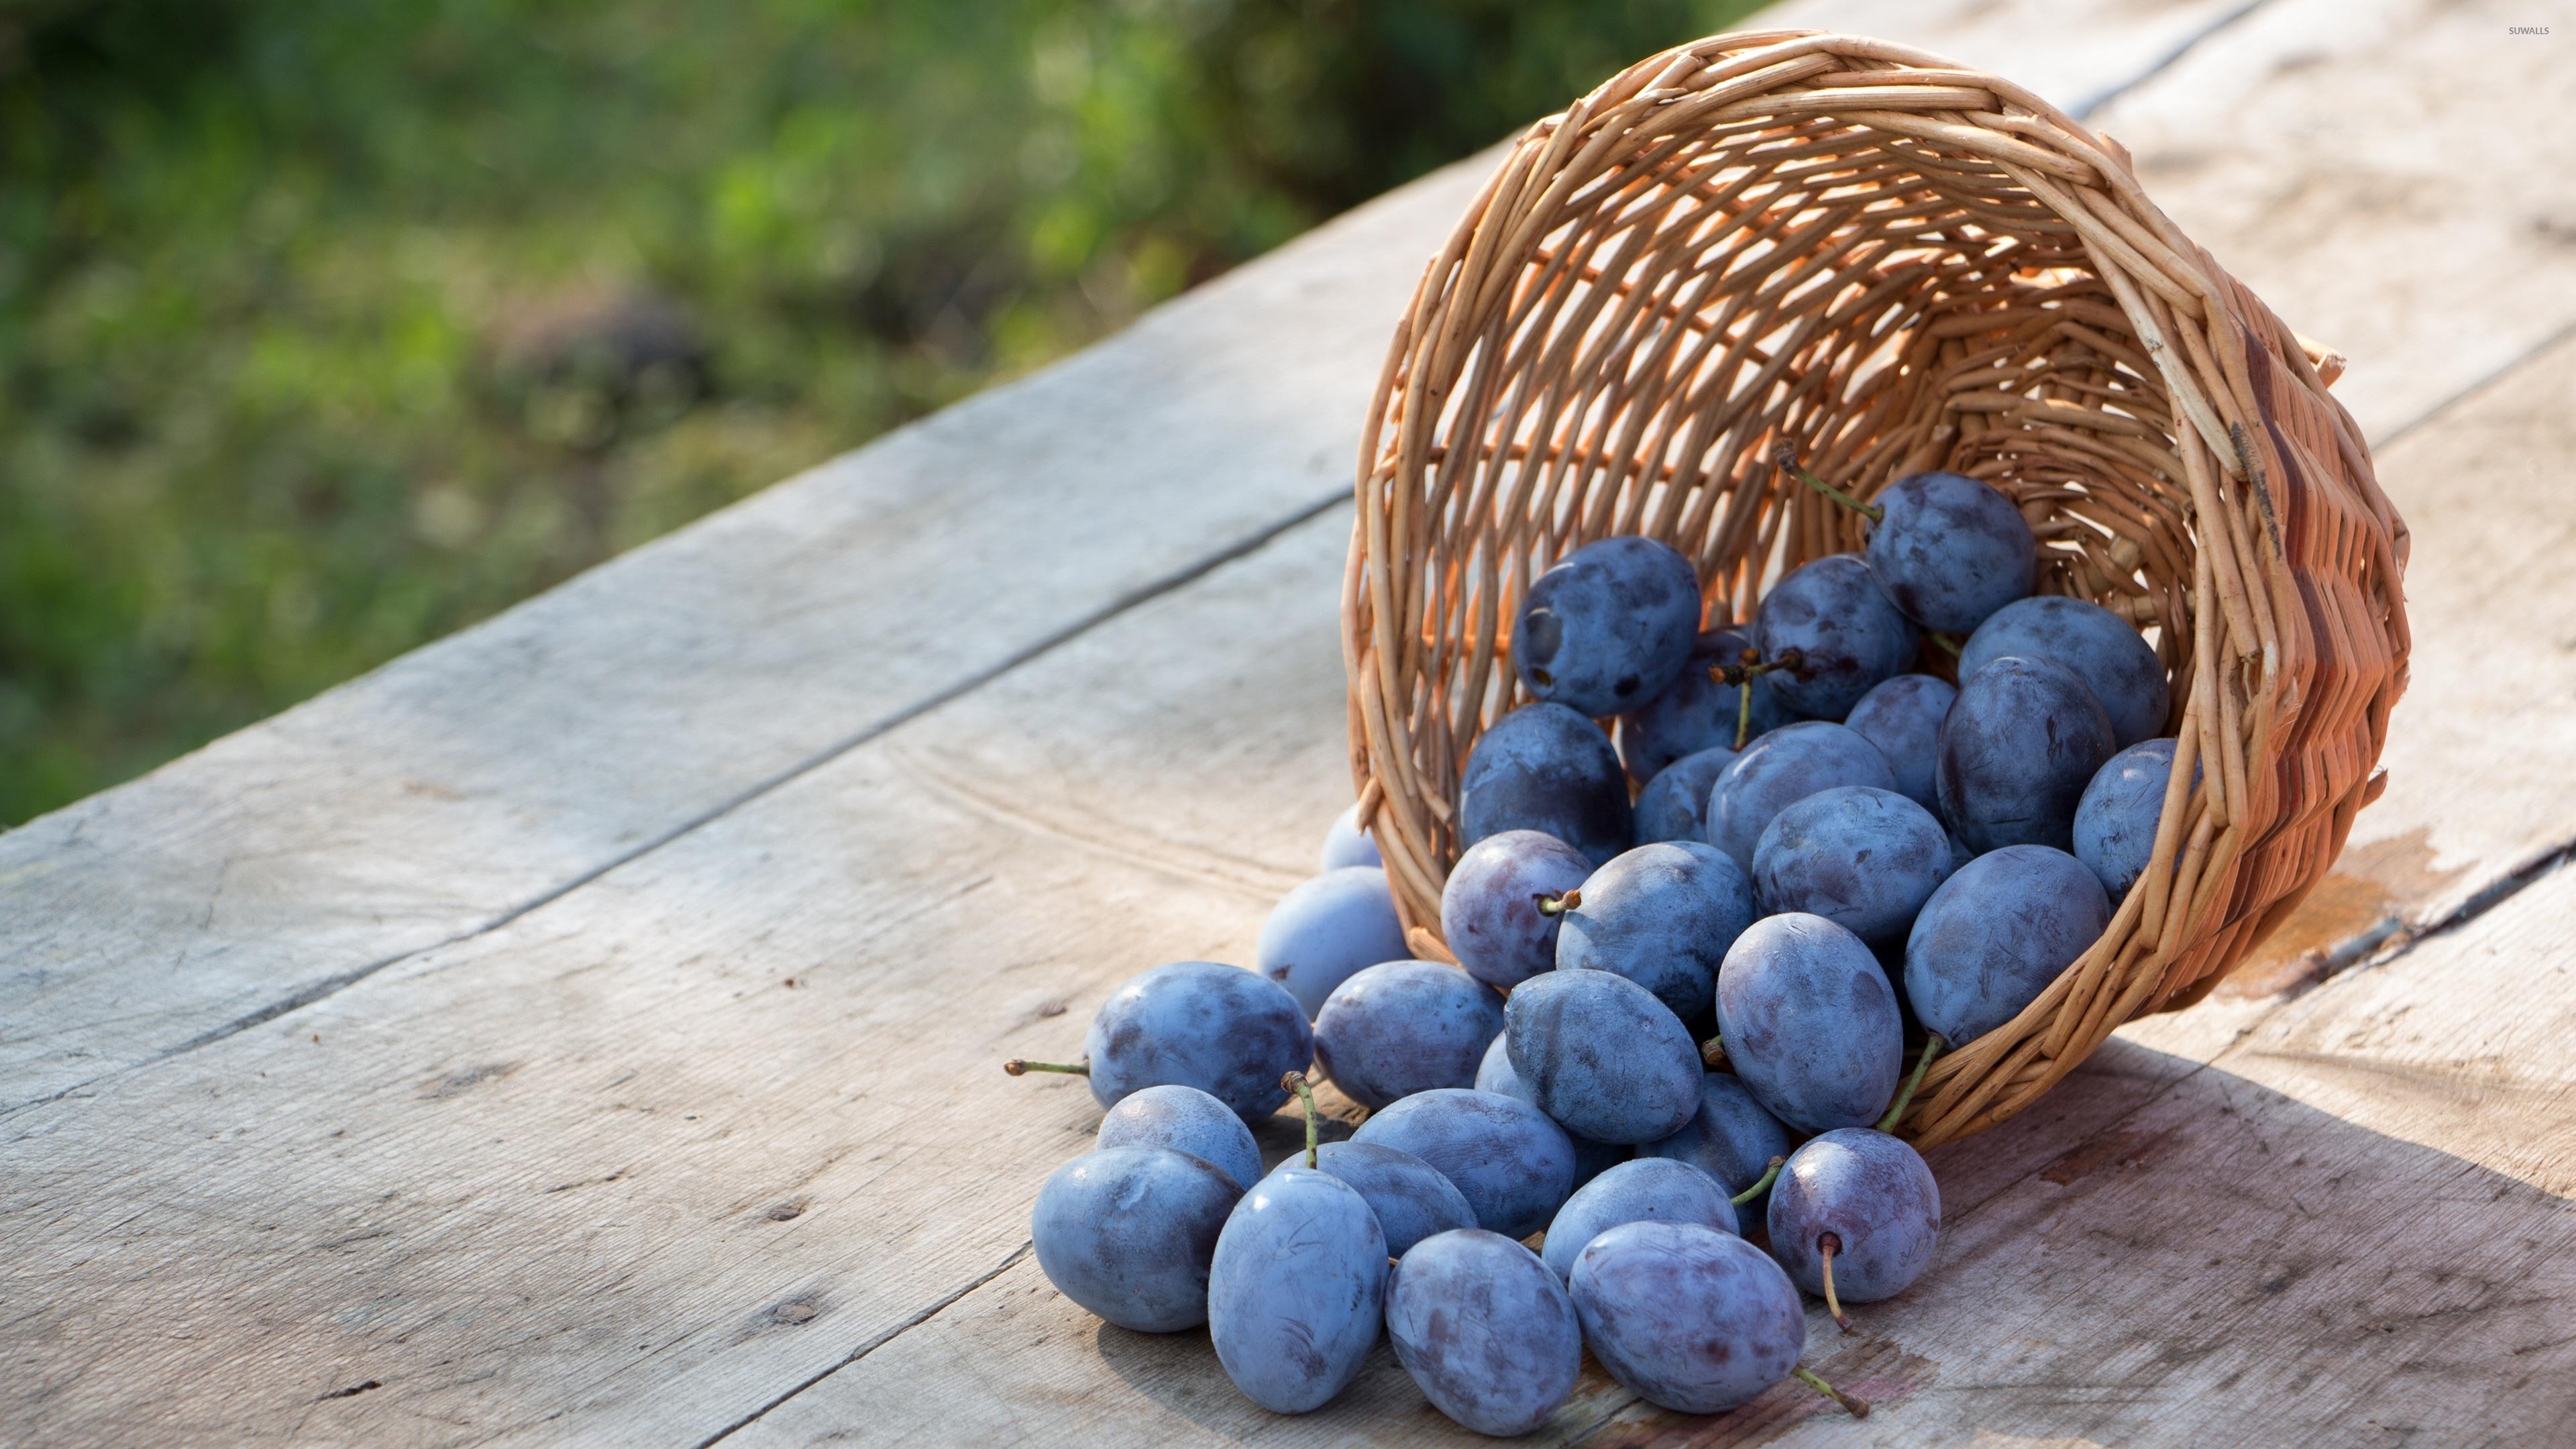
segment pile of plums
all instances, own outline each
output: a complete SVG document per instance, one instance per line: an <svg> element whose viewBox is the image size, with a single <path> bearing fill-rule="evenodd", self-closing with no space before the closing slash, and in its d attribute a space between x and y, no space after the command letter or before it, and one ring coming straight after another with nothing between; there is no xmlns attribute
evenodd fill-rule
<svg viewBox="0 0 2576 1449"><path fill-rule="evenodd" d="M1869 505L1868 551L1817 559L1778 580L1747 625L1702 629L1703 590L1688 559L1660 542L1624 535L1582 547L1534 580L1516 621L1510 661L1532 700L1487 728L1464 765L1455 812L1463 849L1439 903L1449 962L1415 959L1357 807L1328 832L1319 874L1287 893L1260 930L1254 969L1187 961L1137 975L1100 1006L1079 1065L1009 1067L1085 1072L1105 1115L1095 1151L1059 1169L1038 1194L1032 1231L1038 1263L1063 1294L1106 1320L1146 1332L1207 1326L1223 1370L1250 1399L1283 1414L1319 1408L1355 1377L1381 1331L1430 1402L1470 1429L1513 1436L1543 1424L1571 1394L1586 1346L1618 1382L1657 1405L1693 1413L1733 1409L1791 1373L1866 1413L1803 1368L1805 1289L1850 1331L1845 1307L1902 1293L1928 1269L1940 1236L1940 1192L1924 1159L1891 1132L1933 1055L2009 1023L2099 936L2152 855L2174 759L2165 668L2137 631L2093 603L2033 594L2038 550L2020 511L1985 482L1941 471L1902 478ZM1247 1123L1274 1112L1324 1079L1368 1114L1349 1140L1310 1145L1266 1173ZM1916 669L1954 654L1957 684Z"/></svg>

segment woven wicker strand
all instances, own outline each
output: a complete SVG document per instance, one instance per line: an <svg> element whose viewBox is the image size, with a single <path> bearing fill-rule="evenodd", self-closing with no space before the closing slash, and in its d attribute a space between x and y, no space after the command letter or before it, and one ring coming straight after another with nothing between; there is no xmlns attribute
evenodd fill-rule
<svg viewBox="0 0 2576 1449"><path fill-rule="evenodd" d="M1523 135L1430 266L1395 336L1365 427L1343 607L1354 775L1401 913L1421 949L1439 950L1438 894L1457 850L1456 781L1477 733L1518 703L1508 625L1531 578L1575 547L1613 533L1672 542L1700 568L1711 622L1749 618L1762 590L1798 563L1862 546L1860 519L1780 476L1771 456L1784 443L1824 479L1866 498L1903 474L1939 466L1986 479L2018 504L2043 546L2040 590L2095 600L2139 626L2171 673L2178 754L2150 868L2098 941L2015 1020L1936 1061L1899 1131L1927 1146L1986 1128L2020 1111L2135 1015L2198 1001L2301 901L2340 851L2356 813L2385 781L2372 773L2406 675L2405 526L2378 487L2358 428L2325 390L2343 360L2299 338L2177 228L2141 191L2125 151L2011 82L1887 42L1805 31L1725 34L1648 59Z"/></svg>

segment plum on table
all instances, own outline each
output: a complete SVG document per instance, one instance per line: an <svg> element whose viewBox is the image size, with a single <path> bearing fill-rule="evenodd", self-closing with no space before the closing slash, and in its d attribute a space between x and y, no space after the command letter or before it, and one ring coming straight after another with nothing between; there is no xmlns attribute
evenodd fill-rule
<svg viewBox="0 0 2576 1449"><path fill-rule="evenodd" d="M1211 1163L1241 1189L1262 1175L1259 1148L1244 1120L1217 1098L1194 1087L1168 1083L1133 1092L1107 1111L1096 1135L1095 1147L1149 1146L1172 1149Z"/></svg>
<svg viewBox="0 0 2576 1449"><path fill-rule="evenodd" d="M1340 984L1362 968L1411 956L1382 867L1346 866L1324 872L1291 888L1264 921L1256 943L1255 970L1287 989L1311 1018Z"/></svg>
<svg viewBox="0 0 2576 1449"><path fill-rule="evenodd" d="M1534 975L1553 969L1565 905L1595 868L1586 856L1558 839L1536 831L1508 831L1487 837L1464 851L1444 885L1441 902L1442 931L1449 950L1471 975L1491 986L1507 990Z"/></svg>
<svg viewBox="0 0 2576 1449"><path fill-rule="evenodd" d="M1350 866L1384 867L1382 854L1370 834L1359 826L1359 806L1356 802L1338 816L1329 827L1320 852L1319 873Z"/></svg>
<svg viewBox="0 0 2576 1449"><path fill-rule="evenodd" d="M1156 1085L1177 1084L1203 1090L1249 1121L1267 1117L1288 1099L1280 1078L1289 1071L1302 1071L1313 1059L1313 1033L1305 1011L1286 989L1259 974L1222 963L1187 961L1152 968L1125 981L1097 1010L1086 1035L1084 1060L1070 1064L1011 1059L1003 1067L1012 1076L1031 1071L1086 1075L1094 1100L1111 1109L1130 1094Z"/></svg>
<svg viewBox="0 0 2576 1449"><path fill-rule="evenodd" d="M1574 1149L1565 1130L1536 1107L1517 1098L1469 1089L1435 1089L1398 1100L1363 1123L1349 1140L1378 1143L1420 1158L1455 1184L1476 1213L1478 1225L1515 1239L1541 1229L1573 1189Z"/></svg>
<svg viewBox="0 0 2576 1449"><path fill-rule="evenodd" d="M1495 1233L1468 1227L1427 1238L1401 1255L1387 1294L1386 1328L1398 1360L1435 1408L1471 1430L1501 1438L1525 1434L1545 1423L1569 1398L1580 1373L1583 1338L1572 1300L1555 1276L1525 1246Z"/></svg>
<svg viewBox="0 0 2576 1449"><path fill-rule="evenodd" d="M1711 1072L1703 1076L1701 1106L1688 1123L1671 1136L1642 1146L1639 1155L1685 1162L1712 1177L1732 1198L1751 1192L1738 1209L1739 1229L1748 1230L1764 1222L1769 1186L1761 1181L1771 1162L1785 1158L1790 1149L1790 1132L1753 1097L1741 1078L1729 1073Z"/></svg>
<svg viewBox="0 0 2576 1449"><path fill-rule="evenodd" d="M1369 966L1344 981L1326 1001L1314 1024L1317 1065L1346 1095L1372 1111L1421 1090L1471 1086L1486 1046L1504 1027L1504 1002L1500 995L1456 966L1426 961L1400 960Z"/></svg>
<svg viewBox="0 0 2576 1449"><path fill-rule="evenodd" d="M1378 1219L1359 1191L1330 1174L1291 1163L1263 1178L1234 1205L1217 1237L1206 1279L1206 1320L1220 1363L1237 1388L1265 1408L1284 1414L1311 1412L1333 1399L1361 1370L1381 1326L1387 1253Z"/></svg>
<svg viewBox="0 0 2576 1449"><path fill-rule="evenodd" d="M1728 1192L1712 1177L1687 1163L1660 1157L1643 1157L1621 1164L1576 1191L1550 1222L1541 1251L1542 1262L1561 1279L1570 1276L1576 1257L1597 1235L1623 1223L1648 1220L1695 1223L1733 1234L1739 1231L1738 1215Z"/></svg>
<svg viewBox="0 0 2576 1449"><path fill-rule="evenodd" d="M1560 914L1555 970L1597 969L1624 976L1651 991L1678 1019L1687 1020L1705 1008L1726 949L1755 918L1755 891L1745 872L1725 853L1697 841L1644 844L1619 855L1583 881L1575 907Z"/></svg>
<svg viewBox="0 0 2576 1449"><path fill-rule="evenodd" d="M1789 913L1764 918L1739 937L1722 967L1715 995L1724 1053L1755 1100L1785 1125L1807 1133L1874 1123L1893 1097L1903 1071L1902 1026L1893 989L1875 956L1859 937L1819 915Z"/></svg>
<svg viewBox="0 0 2576 1449"><path fill-rule="evenodd" d="M1513 991L1506 1004L1507 1050L1514 1072L1530 1089L1539 1108L1567 1131L1605 1142L1635 1144L1665 1138L1685 1124L1698 1109L1703 1071L1699 1050L1686 1027L1650 990L1608 970L1560 970L1533 978Z"/></svg>
<svg viewBox="0 0 2576 1449"><path fill-rule="evenodd" d="M1511 1066L1507 1031L1496 1036L1485 1053L1473 1083L1475 1090L1513 1097L1537 1107L1536 1095ZM1568 1137L1575 1151L1575 1169L1571 1185L1578 1189L1612 1166L1631 1159L1637 1152L1631 1145L1601 1142L1569 1132Z"/></svg>
<svg viewBox="0 0 2576 1449"><path fill-rule="evenodd" d="M1243 1192L1221 1169L1200 1158L1161 1147L1121 1146L1091 1152L1059 1168L1040 1189L1032 1215L1032 1245L1041 1270L1070 1301L1113 1323L1142 1332L1170 1333L1206 1322L1211 1267L1222 1230Z"/></svg>

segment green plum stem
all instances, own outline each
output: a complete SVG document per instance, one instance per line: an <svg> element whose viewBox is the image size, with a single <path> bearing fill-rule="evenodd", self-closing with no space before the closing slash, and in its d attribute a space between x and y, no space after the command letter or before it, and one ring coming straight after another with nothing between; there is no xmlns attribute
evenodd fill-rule
<svg viewBox="0 0 2576 1449"><path fill-rule="evenodd" d="M1870 1406L1866 1401L1840 1391L1820 1376L1801 1366L1792 1370L1795 1376L1842 1407L1855 1418L1866 1418L1870 1412Z"/></svg>
<svg viewBox="0 0 2576 1449"><path fill-rule="evenodd" d="M1733 1205L1744 1206L1770 1188L1774 1183L1785 1164L1785 1157L1775 1156L1770 1158L1765 1171L1761 1177L1744 1191L1733 1196L1730 1200Z"/></svg>
<svg viewBox="0 0 2576 1449"><path fill-rule="evenodd" d="M1056 1073L1089 1076L1091 1069L1087 1060L1071 1064L1034 1061L1014 1058L1004 1061L1003 1070L1010 1076L1017 1077L1029 1072Z"/></svg>
<svg viewBox="0 0 2576 1449"><path fill-rule="evenodd" d="M1700 1045L1700 1056L1705 1068L1714 1071L1726 1062L1721 1034L1714 1034Z"/></svg>
<svg viewBox="0 0 2576 1449"><path fill-rule="evenodd" d="M1947 1047L1946 1039L1938 1033L1930 1033L1927 1037L1923 1050L1914 1068L1884 1116L1877 1122L1877 1131L1892 1132L1915 1095L1933 1058Z"/></svg>
<svg viewBox="0 0 2576 1449"><path fill-rule="evenodd" d="M1884 520L1884 507L1863 502L1844 491L1825 482L1796 461L1794 450L1785 441L1774 450L1775 461L1799 481L1820 493L1869 518L1874 522Z"/></svg>
<svg viewBox="0 0 2576 1449"><path fill-rule="evenodd" d="M1738 698L1737 721L1733 748L1740 751L1745 748L1749 739L1751 710L1751 681L1748 680L1737 688Z"/></svg>
<svg viewBox="0 0 2576 1449"><path fill-rule="evenodd" d="M1282 1076L1281 1086L1294 1093L1301 1102L1304 1117L1306 1141L1305 1151L1306 1165L1310 1170L1318 1167L1318 1118L1310 1083L1303 1072L1292 1071Z"/></svg>
<svg viewBox="0 0 2576 1449"><path fill-rule="evenodd" d="M1579 888L1566 891L1562 895L1542 894L1534 897L1537 911L1543 916L1552 918L1579 908L1582 899L1581 892Z"/></svg>
<svg viewBox="0 0 2576 1449"><path fill-rule="evenodd" d="M1856 1332L1839 1303L1833 1272L1833 1258L1843 1248L1839 1235L1829 1232L1819 1236L1818 1245L1822 1266L1822 1284L1829 1313L1844 1334L1849 1335Z"/></svg>
<svg viewBox="0 0 2576 1449"><path fill-rule="evenodd" d="M1946 634L1935 631L1927 631L1927 637L1937 646L1955 659L1962 656L1962 645Z"/></svg>

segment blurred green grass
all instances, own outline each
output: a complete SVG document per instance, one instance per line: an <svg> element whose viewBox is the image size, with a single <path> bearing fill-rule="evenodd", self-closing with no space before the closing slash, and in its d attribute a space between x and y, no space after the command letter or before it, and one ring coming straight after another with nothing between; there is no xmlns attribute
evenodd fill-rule
<svg viewBox="0 0 2576 1449"><path fill-rule="evenodd" d="M152 767L902 422L1111 332L1144 308L1561 105L1625 62L1737 19L1744 0L638 0L616 5L499 0L323 5L282 0L0 0L0 822L15 823Z"/></svg>

